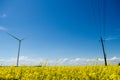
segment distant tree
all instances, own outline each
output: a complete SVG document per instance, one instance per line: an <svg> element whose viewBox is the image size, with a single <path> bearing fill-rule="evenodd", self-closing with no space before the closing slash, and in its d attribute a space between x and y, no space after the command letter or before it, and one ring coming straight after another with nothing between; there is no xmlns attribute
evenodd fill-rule
<svg viewBox="0 0 120 80"><path fill-rule="evenodd" d="M120 66L120 63L117 64Z"/></svg>

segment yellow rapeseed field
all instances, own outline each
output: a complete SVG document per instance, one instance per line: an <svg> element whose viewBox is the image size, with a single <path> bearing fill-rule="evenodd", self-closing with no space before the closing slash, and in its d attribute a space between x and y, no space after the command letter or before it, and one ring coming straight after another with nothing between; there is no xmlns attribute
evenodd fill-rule
<svg viewBox="0 0 120 80"><path fill-rule="evenodd" d="M17 67L11 66L9 67L0 67L0 80L120 80L120 66L51 66L35 67L25 66Z"/></svg>

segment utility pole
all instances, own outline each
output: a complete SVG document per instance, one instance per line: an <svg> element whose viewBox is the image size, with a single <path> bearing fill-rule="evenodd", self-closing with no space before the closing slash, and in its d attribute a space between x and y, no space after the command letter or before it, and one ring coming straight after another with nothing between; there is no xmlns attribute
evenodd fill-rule
<svg viewBox="0 0 120 80"><path fill-rule="evenodd" d="M107 66L106 54L105 52L104 43L102 37L100 39L102 47L104 58L105 66Z"/></svg>

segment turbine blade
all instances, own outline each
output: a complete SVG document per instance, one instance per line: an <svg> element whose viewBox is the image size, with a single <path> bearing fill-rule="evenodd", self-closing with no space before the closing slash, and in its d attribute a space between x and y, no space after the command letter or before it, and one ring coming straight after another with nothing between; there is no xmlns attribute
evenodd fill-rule
<svg viewBox="0 0 120 80"><path fill-rule="evenodd" d="M30 37L30 35L21 39L21 41L27 39L29 37Z"/></svg>
<svg viewBox="0 0 120 80"><path fill-rule="evenodd" d="M21 39L21 41L26 39L27 38L29 37L25 37Z"/></svg>
<svg viewBox="0 0 120 80"><path fill-rule="evenodd" d="M21 41L26 39L26 37L24 38L22 38Z"/></svg>
<svg viewBox="0 0 120 80"><path fill-rule="evenodd" d="M14 39L19 40L21 40L11 34L7 32L7 34L14 38Z"/></svg>

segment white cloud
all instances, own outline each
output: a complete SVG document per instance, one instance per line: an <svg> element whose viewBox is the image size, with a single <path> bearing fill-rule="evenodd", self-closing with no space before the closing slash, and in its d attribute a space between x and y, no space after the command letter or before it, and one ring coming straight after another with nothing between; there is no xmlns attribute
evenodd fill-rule
<svg viewBox="0 0 120 80"><path fill-rule="evenodd" d="M101 63L99 64L104 64L104 59L100 58L97 59L99 60L94 59L90 59L80 58L71 59L67 58L63 58L56 60L48 60L48 61L45 59L41 59L31 58L24 56L20 56L20 60L19 64L22 65L22 64L29 65L39 65L40 63L41 62L42 62L47 65L49 64L50 65L84 65L89 64L90 65L94 63L99 63L97 64ZM12 65L12 64L16 65L16 60L18 59L14 58L9 58L11 59L0 59L0 64L5 65ZM108 62L118 64L120 61L120 57L114 57L107 59Z"/></svg>
<svg viewBox="0 0 120 80"><path fill-rule="evenodd" d="M115 36L117 37L108 37L104 39L107 41L113 40L120 39L120 36Z"/></svg>
<svg viewBox="0 0 120 80"><path fill-rule="evenodd" d="M5 14L0 14L0 18L4 18L8 16Z"/></svg>
<svg viewBox="0 0 120 80"><path fill-rule="evenodd" d="M5 31L7 30L7 28L0 26L0 30Z"/></svg>

